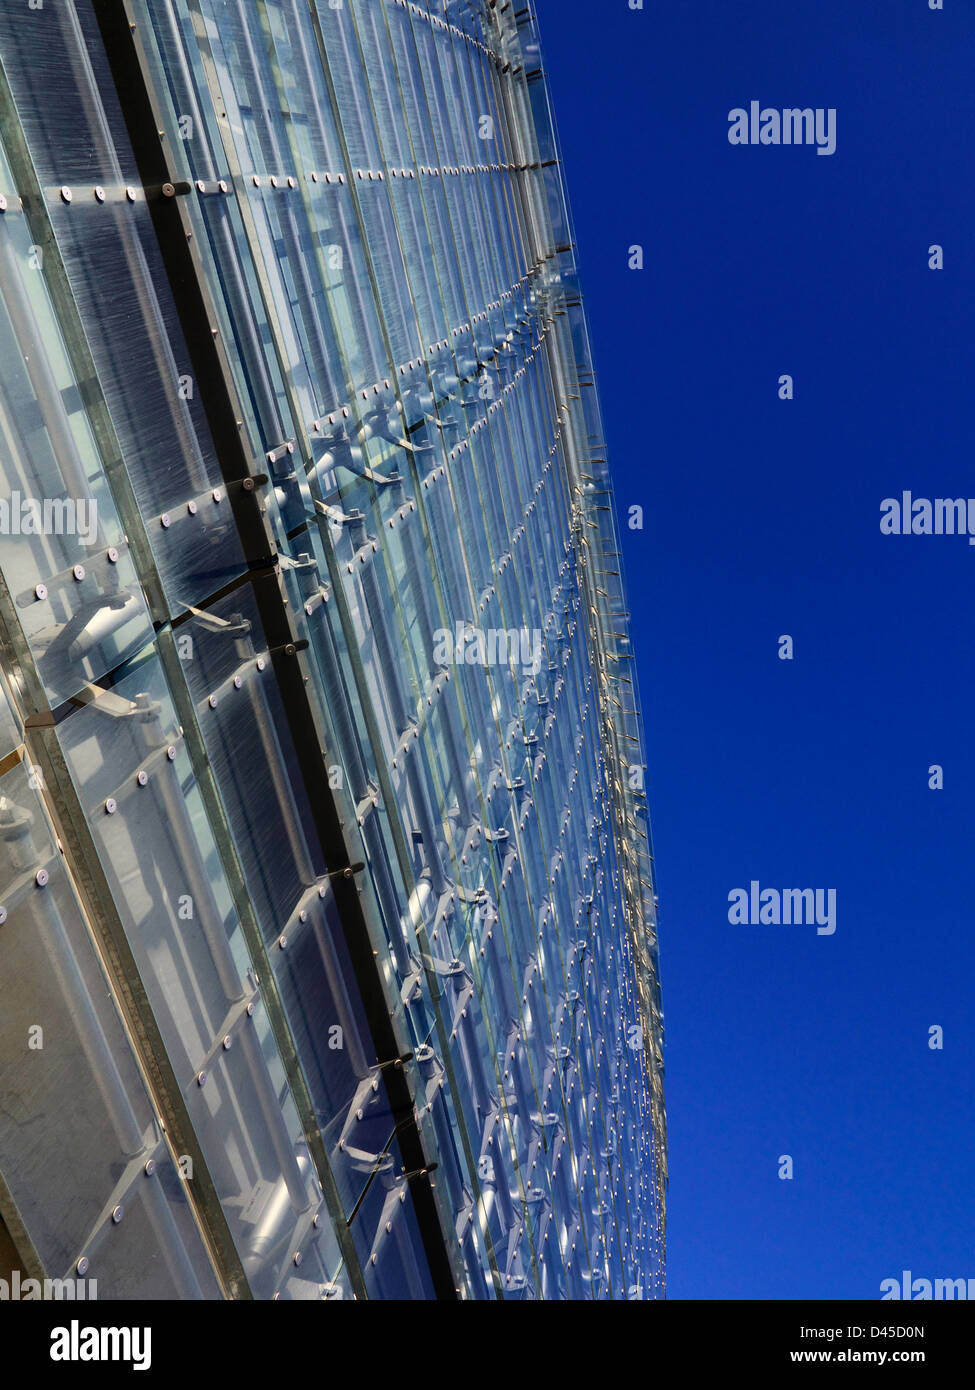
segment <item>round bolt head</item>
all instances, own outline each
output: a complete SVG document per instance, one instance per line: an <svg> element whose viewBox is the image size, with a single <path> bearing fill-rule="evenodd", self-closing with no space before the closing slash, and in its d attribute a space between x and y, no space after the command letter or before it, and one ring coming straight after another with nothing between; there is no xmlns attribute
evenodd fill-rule
<svg viewBox="0 0 975 1390"><path fill-rule="evenodd" d="M316 1214L313 1219L312 1225L316 1229L320 1228L321 1220L320 1215Z"/></svg>
<svg viewBox="0 0 975 1390"><path fill-rule="evenodd" d="M70 203L72 200L72 192L69 186L61 186L59 191L62 199L65 203Z"/></svg>
<svg viewBox="0 0 975 1390"><path fill-rule="evenodd" d="M176 191L174 185L168 182L162 185L162 190L163 196L170 198L174 196Z"/></svg>
<svg viewBox="0 0 975 1390"><path fill-rule="evenodd" d="M80 564L73 566L72 574L75 580L79 582L85 578L86 572L85 567Z"/></svg>
<svg viewBox="0 0 975 1390"><path fill-rule="evenodd" d="M240 689L243 685L242 679L239 675L234 677L233 685L236 689Z"/></svg>
<svg viewBox="0 0 975 1390"><path fill-rule="evenodd" d="M93 190L94 196L99 203L103 203L105 200L105 192L103 187L99 186L95 186Z"/></svg>
<svg viewBox="0 0 975 1390"><path fill-rule="evenodd" d="M144 1171L146 1176L151 1176L155 1173L157 1165L155 1159L149 1159L144 1166Z"/></svg>
<svg viewBox="0 0 975 1390"><path fill-rule="evenodd" d="M208 698L208 703L211 708L216 708L218 701L217 696L214 694Z"/></svg>
<svg viewBox="0 0 975 1390"><path fill-rule="evenodd" d="M299 912L299 922L306 923L308 919L308 915L307 911L303 910Z"/></svg>
<svg viewBox="0 0 975 1390"><path fill-rule="evenodd" d="M4 195L0 195L0 213L7 211L7 200Z"/></svg>
<svg viewBox="0 0 975 1390"><path fill-rule="evenodd" d="M123 1218L124 1212L122 1205L117 1205L112 1212L111 1217L113 1224L119 1224Z"/></svg>
<svg viewBox="0 0 975 1390"><path fill-rule="evenodd" d="M111 815L115 813L117 809L117 803L114 798L109 797L104 804L104 808L107 814Z"/></svg>
<svg viewBox="0 0 975 1390"><path fill-rule="evenodd" d="M246 1012L248 1017L252 1017L255 1011L255 1006L253 1002L249 1002L246 1007Z"/></svg>
<svg viewBox="0 0 975 1390"><path fill-rule="evenodd" d="M191 515L196 515L198 510L196 501L190 500L187 504L187 512Z"/></svg>
<svg viewBox="0 0 975 1390"><path fill-rule="evenodd" d="M230 1050L233 1044L233 1039L231 1035L227 1033L222 1040L222 1046L223 1050L228 1051Z"/></svg>
<svg viewBox="0 0 975 1390"><path fill-rule="evenodd" d="M226 193L228 190L228 183L224 180L219 180L218 185L222 193Z"/></svg>
<svg viewBox="0 0 975 1390"><path fill-rule="evenodd" d="M79 1276L83 1276L86 1274L89 1267L89 1261L87 1257L83 1256L78 1259L76 1266L76 1271Z"/></svg>
<svg viewBox="0 0 975 1390"><path fill-rule="evenodd" d="M148 775L144 770L140 770L137 774L137 782L140 787L145 787L148 782Z"/></svg>
<svg viewBox="0 0 975 1390"><path fill-rule="evenodd" d="M296 1252L293 1258L293 1262L296 1267L301 1265L302 1261L302 1255L300 1251Z"/></svg>
<svg viewBox="0 0 975 1390"><path fill-rule="evenodd" d="M265 670L266 663L264 658L257 658L257 669L261 671Z"/></svg>
<svg viewBox="0 0 975 1390"><path fill-rule="evenodd" d="M222 489L216 487L212 492L212 499L215 503L219 503L222 499L223 495Z"/></svg>
<svg viewBox="0 0 975 1390"><path fill-rule="evenodd" d="M160 518L161 525L165 530L171 526L171 518L169 513L163 513Z"/></svg>
<svg viewBox="0 0 975 1390"><path fill-rule="evenodd" d="M0 906L0 925L6 922L7 918L7 911L5 907Z"/></svg>
<svg viewBox="0 0 975 1390"><path fill-rule="evenodd" d="M42 868L43 869L38 870L35 876L35 883L40 887L46 886L49 880L49 874L47 870Z"/></svg>
<svg viewBox="0 0 975 1390"><path fill-rule="evenodd" d="M106 552L107 558L110 563L117 563L119 556L118 550L114 547L110 547Z"/></svg>
<svg viewBox="0 0 975 1390"><path fill-rule="evenodd" d="M47 599L48 591L45 585L42 583L35 586L35 597L39 600Z"/></svg>
<svg viewBox="0 0 975 1390"><path fill-rule="evenodd" d="M136 192L134 188L130 186L127 186L125 192L126 199L133 204L136 200Z"/></svg>
<svg viewBox="0 0 975 1390"><path fill-rule="evenodd" d="M176 748L171 745L167 749L167 757L169 761L174 761L176 757Z"/></svg>
<svg viewBox="0 0 975 1390"><path fill-rule="evenodd" d="M196 1079L199 1086L202 1087L205 1085L207 1079L207 1075L206 1071L200 1071L197 1075Z"/></svg>
<svg viewBox="0 0 975 1390"><path fill-rule="evenodd" d="M287 938L285 935L281 935L278 940L278 944L279 948L283 950L287 948Z"/></svg>

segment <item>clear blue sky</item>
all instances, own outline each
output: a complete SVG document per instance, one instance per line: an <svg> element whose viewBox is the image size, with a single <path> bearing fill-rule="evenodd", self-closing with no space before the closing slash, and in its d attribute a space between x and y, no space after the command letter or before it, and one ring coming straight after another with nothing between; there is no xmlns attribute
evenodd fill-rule
<svg viewBox="0 0 975 1390"><path fill-rule="evenodd" d="M907 489L927 498L975 495L975 9L963 0L931 13L926 0L648 0L641 14L621 0L535 0L564 154L621 521L632 503L645 506L645 530L623 534L650 757L652 811L659 882L670 1140L669 1291L674 1298L878 1298L884 1277L975 1277L975 1182L973 801L974 549L957 537L880 535L880 502ZM732 147L727 113L756 99L765 107L836 107L837 151L827 158L806 147ZM754 879L763 886L836 888L837 928L729 925L728 892ZM646 270L627 270L627 247L644 244ZM928 270L928 245L944 245L945 270ZM780 374L794 375L795 400L778 400ZM944 765L944 791L928 790L929 765ZM794 1157L794 1181L777 1178L778 1155ZM778 660L779 635L793 635L795 660ZM929 1026L944 1027L944 1051L928 1049Z"/></svg>

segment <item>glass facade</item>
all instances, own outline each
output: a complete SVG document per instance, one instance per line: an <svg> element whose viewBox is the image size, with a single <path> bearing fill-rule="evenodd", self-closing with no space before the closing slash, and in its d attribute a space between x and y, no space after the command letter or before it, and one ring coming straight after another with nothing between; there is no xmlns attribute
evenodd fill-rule
<svg viewBox="0 0 975 1390"><path fill-rule="evenodd" d="M0 1275L96 1279L99 1298L645 1298L662 1296L666 1168L655 890L639 701L613 501L559 159L534 19L527 9L467 0L63 0L0 8L0 647Z"/></svg>

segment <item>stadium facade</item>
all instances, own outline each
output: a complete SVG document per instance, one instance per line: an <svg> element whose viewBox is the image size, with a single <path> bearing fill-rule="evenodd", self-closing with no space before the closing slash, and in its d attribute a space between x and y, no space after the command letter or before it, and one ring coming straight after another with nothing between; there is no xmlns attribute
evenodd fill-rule
<svg viewBox="0 0 975 1390"><path fill-rule="evenodd" d="M29 0L0 8L0 645L0 1276L96 1281L98 1298L625 1298L662 1296L666 1159L654 874L645 789L645 755L616 521L561 170L534 18L527 7L448 0Z"/></svg>

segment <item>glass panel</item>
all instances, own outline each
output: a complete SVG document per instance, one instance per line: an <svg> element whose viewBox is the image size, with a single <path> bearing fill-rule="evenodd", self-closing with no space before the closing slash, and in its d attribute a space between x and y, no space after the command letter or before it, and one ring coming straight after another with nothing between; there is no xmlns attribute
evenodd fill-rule
<svg viewBox="0 0 975 1390"><path fill-rule="evenodd" d="M300 1236L318 1205L318 1185L292 1102L279 1100L287 1092L281 1069L275 1078L265 1059L274 1051L265 1010L258 1003L252 1016L244 1015L227 1045L215 1050L202 1084L195 1078L185 1092L188 1109L255 1297L271 1298L299 1246Z"/></svg>
<svg viewBox="0 0 975 1390"><path fill-rule="evenodd" d="M53 704L77 692L85 681L97 678L144 643L151 631L147 608L107 485L81 390L74 377L43 274L44 251L33 242L20 206L11 199L0 221L0 469L0 564L21 622ZM0 151L0 184L10 189L12 176Z"/></svg>
<svg viewBox="0 0 975 1390"><path fill-rule="evenodd" d="M51 1277L72 1276L82 1255L90 1261L86 1277L100 1282L102 1296L118 1296L124 1283L126 1296L214 1296L215 1281L172 1163L165 1150L133 1055L85 928L61 859L24 765L18 765L0 781L0 984L5 1004L0 1012L0 1168L33 1243ZM113 1223L111 1213L120 1202L135 1218ZM139 1188L134 1211L128 1197L131 1183ZM151 1159L156 1171L150 1179L144 1169Z"/></svg>
<svg viewBox="0 0 975 1390"><path fill-rule="evenodd" d="M227 501L220 507L211 496L222 481L154 232L89 0L75 0L75 4L49 5L23 16L8 9L0 11L0 47L39 181L49 194L47 209L104 394L166 589L176 611L221 586L245 567ZM60 92L57 102L47 99L53 83ZM180 526L165 524L176 513Z"/></svg>
<svg viewBox="0 0 975 1390"><path fill-rule="evenodd" d="M178 1076L186 1077L201 1069L229 1011L245 998L248 960L210 832L157 659L153 657L61 725L64 754L75 778L115 897L124 916L136 962L154 1002L156 1016Z"/></svg>
<svg viewBox="0 0 975 1390"><path fill-rule="evenodd" d="M405 1179L398 1144L391 1147L389 1167L374 1178L350 1227L365 1278L368 1296L372 1298L416 1301L432 1299L434 1295L408 1183Z"/></svg>

